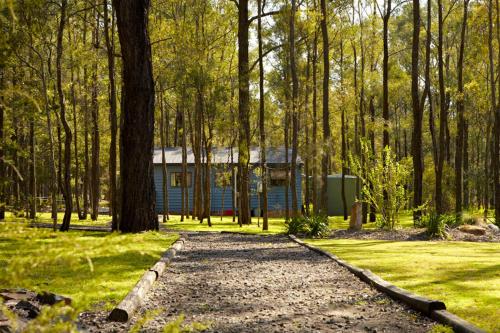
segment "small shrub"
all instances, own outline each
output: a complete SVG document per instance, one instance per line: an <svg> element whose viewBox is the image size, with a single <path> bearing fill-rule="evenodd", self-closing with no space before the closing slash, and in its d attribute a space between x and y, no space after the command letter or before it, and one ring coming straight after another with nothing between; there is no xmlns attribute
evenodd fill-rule
<svg viewBox="0 0 500 333"><path fill-rule="evenodd" d="M288 235L292 234L290 235L306 234L308 231L307 223L305 218L303 217L295 217L290 220L285 222L286 234Z"/></svg>
<svg viewBox="0 0 500 333"><path fill-rule="evenodd" d="M323 215L314 215L312 216L304 218L307 220L307 224L309 228L308 236L315 237L325 237L329 235L330 231L328 217Z"/></svg>
<svg viewBox="0 0 500 333"><path fill-rule="evenodd" d="M442 214L440 215L435 212L432 212L428 215L423 217L422 221L425 226L427 230L427 233L430 237L447 238L446 227L448 225L453 225L456 220L455 216Z"/></svg>
<svg viewBox="0 0 500 333"><path fill-rule="evenodd" d="M286 229L286 234L301 235L305 235L309 237L324 237L328 235L330 231L329 223L327 216L319 215L295 217L285 223Z"/></svg>

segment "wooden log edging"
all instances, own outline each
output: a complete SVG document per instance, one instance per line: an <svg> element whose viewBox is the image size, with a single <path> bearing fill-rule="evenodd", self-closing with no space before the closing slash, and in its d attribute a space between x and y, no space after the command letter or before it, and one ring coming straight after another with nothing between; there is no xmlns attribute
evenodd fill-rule
<svg viewBox="0 0 500 333"><path fill-rule="evenodd" d="M140 305L142 304L147 293L151 288L156 280L162 275L168 265L175 256L177 252L181 250L184 244L186 237L184 234L163 254L159 261L148 270L143 275L134 287L120 303L120 304L111 311L108 317L109 321L127 322Z"/></svg>
<svg viewBox="0 0 500 333"><path fill-rule="evenodd" d="M445 325L451 326L456 333L484 333L486 332L465 320L447 311L445 303L441 301L429 299L412 293L404 289L395 286L381 278L369 270L365 270L355 266L322 249L306 243L293 235L288 235L290 239L296 243L333 260L359 278L363 281L371 285L380 291L385 293L392 298L404 303L414 310L417 310L438 322Z"/></svg>

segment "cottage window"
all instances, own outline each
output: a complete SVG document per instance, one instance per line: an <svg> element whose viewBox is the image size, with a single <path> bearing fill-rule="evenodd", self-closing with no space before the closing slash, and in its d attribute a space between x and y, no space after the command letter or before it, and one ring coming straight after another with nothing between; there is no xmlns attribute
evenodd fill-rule
<svg viewBox="0 0 500 333"><path fill-rule="evenodd" d="M270 186L275 186L277 187L282 186L280 187L286 186L287 180L287 172L289 177L290 176L290 172L285 169L271 169L270 171L269 169L270 182Z"/></svg>
<svg viewBox="0 0 500 333"><path fill-rule="evenodd" d="M173 172L169 175L171 176L170 183L170 187L182 187L182 177L183 173L181 172ZM187 172L186 175L186 177L187 187L191 187L191 172Z"/></svg>
<svg viewBox="0 0 500 333"><path fill-rule="evenodd" d="M216 187L231 187L232 183L232 175L230 171L217 171L215 174L215 183Z"/></svg>

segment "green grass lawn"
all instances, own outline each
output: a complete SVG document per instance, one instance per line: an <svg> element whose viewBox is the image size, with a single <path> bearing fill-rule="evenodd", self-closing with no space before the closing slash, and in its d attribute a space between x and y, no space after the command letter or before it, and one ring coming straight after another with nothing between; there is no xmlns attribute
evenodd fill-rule
<svg viewBox="0 0 500 333"><path fill-rule="evenodd" d="M201 224L196 220L187 219L181 223L179 215L170 215L170 220L163 224L162 225L168 228L176 230L195 231L224 231L241 232L255 234L276 234L285 232L285 220L283 217L275 218L269 218L269 230L266 232L262 231L262 218L260 218L260 225L257 217L252 217L252 224L240 227L237 222L232 222L232 216L224 216L221 221L220 216L211 216L212 227L208 227L206 220ZM349 226L349 220L345 221L342 216L336 216L334 217L329 217L329 220L331 229L347 229ZM408 228L413 227L413 221L411 213L405 212L400 215L401 228ZM363 226L364 229L376 229L377 227L375 223L368 223Z"/></svg>
<svg viewBox="0 0 500 333"><path fill-rule="evenodd" d="M103 308L109 309L120 301L133 287L145 271L157 261L165 250L178 238L177 234L150 232L138 234L127 234L72 231L63 233L44 229L28 228L25 223L0 223L0 288L12 288L19 287L37 291L48 291L71 297L77 309Z"/></svg>
<svg viewBox="0 0 500 333"><path fill-rule="evenodd" d="M444 301L449 311L465 319L490 332L500 332L500 243L446 242L398 242L367 240L337 240L307 240L308 243L318 246L359 267L372 270L376 274L400 287L407 289L417 294Z"/></svg>
<svg viewBox="0 0 500 333"><path fill-rule="evenodd" d="M276 234L285 232L285 223L284 218L269 218L269 231L262 231L262 218L260 218L260 223L256 217L252 217L252 224L240 227L237 222L232 222L232 216L224 216L221 221L220 216L211 216L212 227L209 227L205 219L202 224L197 220L186 219L181 223L179 215L170 215L170 219L165 223L161 223L161 225L169 229L189 231L217 231L240 232L255 234Z"/></svg>
<svg viewBox="0 0 500 333"><path fill-rule="evenodd" d="M77 225L81 225L98 226L106 225L111 222L111 217L107 214L99 214L97 221L91 220L89 213L86 220L79 220L77 213L73 213L71 219L71 224ZM51 213L47 212L39 212L36 216L35 222L46 223L54 223L51 217ZM25 222L27 218L21 217L16 217L10 212L6 212L6 221ZM62 223L64 212L59 212L57 220L58 224Z"/></svg>

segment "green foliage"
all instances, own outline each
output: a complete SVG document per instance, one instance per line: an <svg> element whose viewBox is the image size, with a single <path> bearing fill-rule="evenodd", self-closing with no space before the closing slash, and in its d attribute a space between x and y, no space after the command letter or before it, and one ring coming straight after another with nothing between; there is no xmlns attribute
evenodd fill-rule
<svg viewBox="0 0 500 333"><path fill-rule="evenodd" d="M411 173L411 158L406 158L398 161L390 147L386 147L380 152L374 154L366 140L362 140L361 144L362 152L366 164L363 166L359 158L351 154L350 159L353 173L361 179L363 184L362 190L364 201L374 206L380 215L378 220L378 227L392 230L399 225L399 212L404 209L408 202L410 194L406 187L409 181L409 177Z"/></svg>
<svg viewBox="0 0 500 333"><path fill-rule="evenodd" d="M427 228L427 234L431 237L443 238L444 239L448 237L446 230L446 225L454 222L455 218L450 215L440 215L435 212L431 212L430 214L423 216L422 221L423 225Z"/></svg>
<svg viewBox="0 0 500 333"><path fill-rule="evenodd" d="M293 217L290 221L285 222L286 230L286 234L301 235L305 235L309 237L325 237L329 235L330 231L329 222L327 217L323 215L314 215L310 216Z"/></svg>
<svg viewBox="0 0 500 333"><path fill-rule="evenodd" d="M447 326L439 324L434 326L433 327L429 332L430 333L454 333L454 331L452 327Z"/></svg>
<svg viewBox="0 0 500 333"><path fill-rule="evenodd" d="M498 272L500 261L500 243L461 242L447 241L399 241L336 239L322 239L320 240L307 240L307 242L320 247L361 268L368 269L397 286L423 296L444 301L449 311L471 322L489 332L500 332L500 321L490 319L499 317L498 301L500 297L500 276Z"/></svg>
<svg viewBox="0 0 500 333"><path fill-rule="evenodd" d="M307 234L308 230L307 226L307 222L305 218L301 217L294 217L288 221L285 222L286 232L286 234L291 235Z"/></svg>

